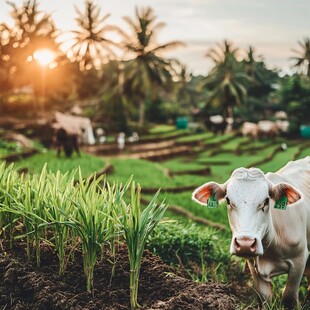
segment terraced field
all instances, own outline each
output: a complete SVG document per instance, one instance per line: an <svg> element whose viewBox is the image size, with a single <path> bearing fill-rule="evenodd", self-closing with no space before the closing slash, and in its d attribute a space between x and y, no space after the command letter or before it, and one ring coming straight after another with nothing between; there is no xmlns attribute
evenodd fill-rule
<svg viewBox="0 0 310 310"><path fill-rule="evenodd" d="M62 172L75 170L80 165L84 178L109 166L107 177L109 181L116 181L125 183L132 174L135 180L141 184L143 191L143 197L145 201L161 187L161 197L166 199L170 206L166 215L184 221L194 220L202 223L206 220L222 224L228 226L225 208L219 208L211 211L192 202L191 193L196 187L208 181L225 182L233 170L239 167L258 167L265 172L278 170L289 161L310 155L310 140L290 140L279 137L273 140L254 141L244 137L233 134L215 135L209 132L193 133L187 130L177 130L170 126L156 126L149 134L142 136L138 143L127 144L124 150L120 151L114 141L105 145L86 147L80 158L75 156L71 159L62 158L58 159L54 151L45 151L21 160L16 163L17 168L23 171L40 172L46 161L49 170L54 171L61 170Z"/></svg>
<svg viewBox="0 0 310 310"><path fill-rule="evenodd" d="M115 159L108 157L104 159L111 162L115 169L113 174L108 175L108 180L125 182L132 175L141 184L147 200L149 193L153 193L157 188L161 188L161 194L171 206L167 213L168 216L186 221L188 220L188 212L176 212L175 206L182 208L192 213L191 219L195 217L207 219L228 226L225 208L219 208L211 211L192 202L191 197L192 190L199 185L211 180L219 182L225 182L233 170L241 166L248 167L256 166L265 172L278 170L289 161L310 155L310 142L306 140L293 141L279 137L274 140L253 141L243 137L230 134L219 136L215 136L210 133L192 134L184 131L183 136L170 140L171 158L154 160L155 154L151 160L133 159L130 150L120 158ZM190 146L192 151L185 155L179 155L172 152L174 143L179 146ZM157 142L159 146L163 138L159 137ZM139 142L140 148L143 148L143 142Z"/></svg>

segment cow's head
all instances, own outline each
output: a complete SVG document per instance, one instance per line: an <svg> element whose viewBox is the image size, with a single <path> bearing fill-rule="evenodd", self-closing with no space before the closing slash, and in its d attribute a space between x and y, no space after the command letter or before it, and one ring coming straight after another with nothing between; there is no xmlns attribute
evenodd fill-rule
<svg viewBox="0 0 310 310"><path fill-rule="evenodd" d="M301 199L301 194L292 186L286 183L282 183L274 185L267 179L262 171L256 168L239 168L234 171L227 182L223 184L219 184L214 182L208 182L195 190L192 196L193 200L203 205L216 206L218 200L226 198L229 221L232 232L232 238L230 250L231 254L248 257L253 256L262 255L264 251L262 241L266 235L271 224L271 214L270 209L273 207L285 208Z"/></svg>

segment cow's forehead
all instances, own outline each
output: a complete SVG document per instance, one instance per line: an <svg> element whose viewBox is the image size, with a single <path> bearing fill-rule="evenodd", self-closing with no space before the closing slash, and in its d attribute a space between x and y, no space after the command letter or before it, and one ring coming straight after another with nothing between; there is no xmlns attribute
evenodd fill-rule
<svg viewBox="0 0 310 310"><path fill-rule="evenodd" d="M234 170L231 176L231 178L235 178L240 180L251 181L251 180L254 181L258 180L263 179L265 180L265 176L263 172L258 168L239 168L235 170Z"/></svg>
<svg viewBox="0 0 310 310"><path fill-rule="evenodd" d="M264 174L260 169L256 168L249 168L251 169L243 168L239 168L234 171L231 176L228 182L227 187L227 194L232 201L237 204L242 203L247 203L256 204L260 203L268 196L269 186Z"/></svg>

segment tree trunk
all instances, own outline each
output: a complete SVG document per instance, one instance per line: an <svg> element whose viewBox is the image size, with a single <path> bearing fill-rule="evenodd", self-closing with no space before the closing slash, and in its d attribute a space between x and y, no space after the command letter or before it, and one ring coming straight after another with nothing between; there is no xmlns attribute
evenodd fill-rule
<svg viewBox="0 0 310 310"><path fill-rule="evenodd" d="M227 112L226 112L227 114L225 118L225 120L227 123L226 131L228 133L230 133L232 131L233 119L233 107L231 106L227 106ZM230 120L227 122L227 117Z"/></svg>
<svg viewBox="0 0 310 310"><path fill-rule="evenodd" d="M139 103L139 119L138 123L139 127L143 127L145 118L145 103L143 99L141 99Z"/></svg>

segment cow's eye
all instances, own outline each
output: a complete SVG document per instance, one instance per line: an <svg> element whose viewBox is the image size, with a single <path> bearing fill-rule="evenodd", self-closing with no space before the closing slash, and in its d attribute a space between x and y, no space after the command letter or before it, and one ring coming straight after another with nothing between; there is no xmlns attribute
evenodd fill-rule
<svg viewBox="0 0 310 310"><path fill-rule="evenodd" d="M266 198L264 202L259 209L261 209L264 213L266 208L268 211L269 203L269 198Z"/></svg>
<svg viewBox="0 0 310 310"><path fill-rule="evenodd" d="M226 201L228 205L230 205L230 201L228 197L226 197Z"/></svg>

